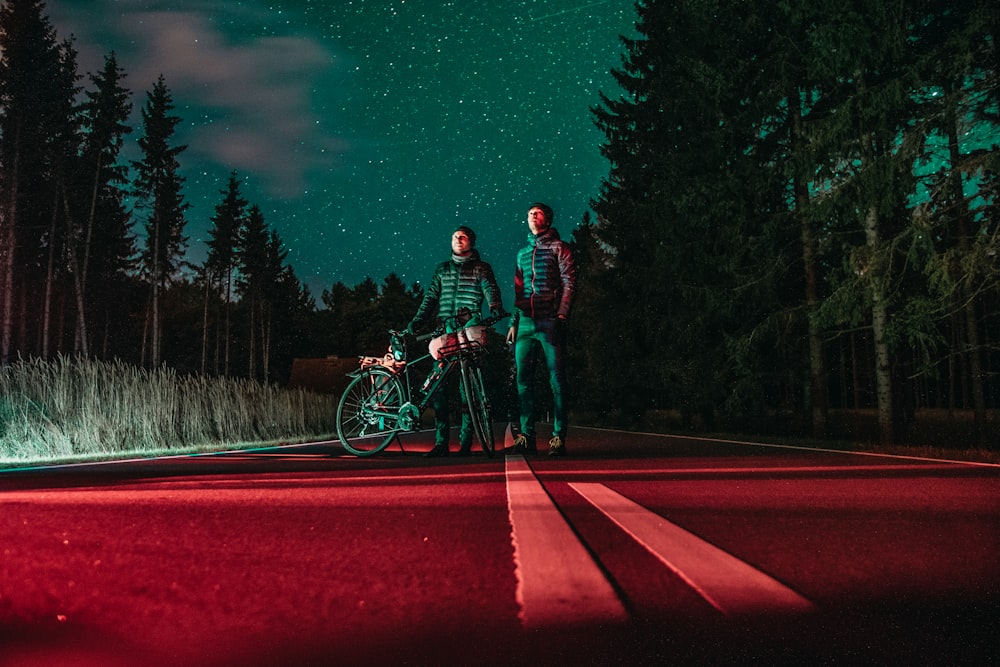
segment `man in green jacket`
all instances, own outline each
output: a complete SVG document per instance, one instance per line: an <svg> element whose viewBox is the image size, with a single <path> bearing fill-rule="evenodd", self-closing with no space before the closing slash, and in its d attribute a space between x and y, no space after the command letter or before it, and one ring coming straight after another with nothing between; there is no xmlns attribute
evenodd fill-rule
<svg viewBox="0 0 1000 667"><path fill-rule="evenodd" d="M412 332L432 313L439 320L460 316L466 308L470 316L481 315L482 306L485 301L492 316L503 312L501 293L490 264L482 260L475 247L476 233L468 227L460 226L453 232L451 240L452 258L438 265L416 313L408 326L408 330ZM449 386L442 386L434 399L436 436L435 445L425 456L434 457L447 456L449 452L450 419L449 414ZM470 414L463 410L461 422L459 455L471 455L472 426Z"/></svg>

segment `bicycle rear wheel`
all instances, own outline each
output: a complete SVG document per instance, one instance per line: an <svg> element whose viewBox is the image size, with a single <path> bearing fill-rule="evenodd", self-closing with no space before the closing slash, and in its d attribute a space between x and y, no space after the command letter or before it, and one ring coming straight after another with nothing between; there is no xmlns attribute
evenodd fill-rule
<svg viewBox="0 0 1000 667"><path fill-rule="evenodd" d="M482 448L488 457L492 457L495 450L495 443L490 404L483 380L481 370L474 363L462 362L462 377L467 405L471 417L474 430Z"/></svg>
<svg viewBox="0 0 1000 667"><path fill-rule="evenodd" d="M366 370L349 383L339 403L337 413L337 432L342 445L349 452L358 456L368 456L378 453L388 446L399 430L399 411L405 400L401 383L393 374L381 368L374 367Z"/></svg>

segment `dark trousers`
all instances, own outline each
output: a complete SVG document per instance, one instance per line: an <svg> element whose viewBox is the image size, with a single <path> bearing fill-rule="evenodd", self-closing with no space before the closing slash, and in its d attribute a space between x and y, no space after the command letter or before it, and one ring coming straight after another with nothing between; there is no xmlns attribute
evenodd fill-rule
<svg viewBox="0 0 1000 667"><path fill-rule="evenodd" d="M457 382L459 386L461 412L460 445L463 449L471 447L472 435L472 424L470 416L465 408L466 402L465 392L459 374L453 371L447 380L441 385L433 400L435 415L435 445L447 447L450 439L450 406L452 389L451 385Z"/></svg>

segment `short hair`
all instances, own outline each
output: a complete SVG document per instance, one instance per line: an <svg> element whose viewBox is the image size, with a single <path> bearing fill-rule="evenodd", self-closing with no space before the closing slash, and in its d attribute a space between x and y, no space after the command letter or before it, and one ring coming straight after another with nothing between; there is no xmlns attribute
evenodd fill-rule
<svg viewBox="0 0 1000 667"><path fill-rule="evenodd" d="M528 210L535 208L542 210L546 217L546 219L549 223L553 223L554 214L553 209L545 203L537 202L530 205Z"/></svg>
<svg viewBox="0 0 1000 667"><path fill-rule="evenodd" d="M456 228L452 235L460 231L465 233L468 237L470 241L471 246L475 248L476 240L476 235L474 231L470 228L463 225Z"/></svg>

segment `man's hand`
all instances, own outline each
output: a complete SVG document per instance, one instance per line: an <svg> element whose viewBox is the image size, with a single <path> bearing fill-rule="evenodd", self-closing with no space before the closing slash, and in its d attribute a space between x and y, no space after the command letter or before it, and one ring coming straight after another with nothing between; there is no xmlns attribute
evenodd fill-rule
<svg viewBox="0 0 1000 667"><path fill-rule="evenodd" d="M559 315L556 319L553 332L554 342L559 345L565 345L567 340L567 317L563 315Z"/></svg>

